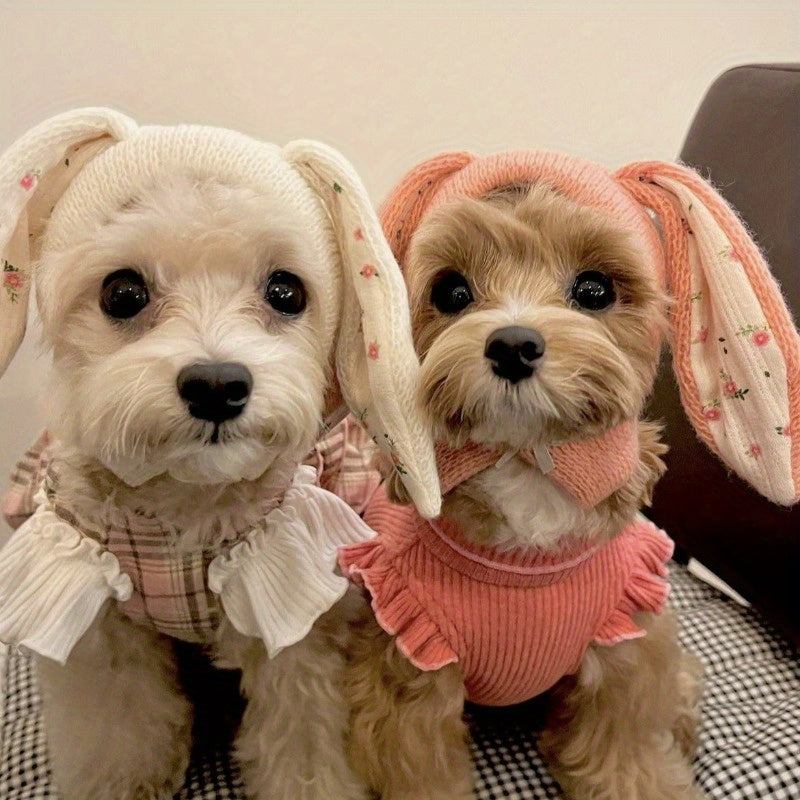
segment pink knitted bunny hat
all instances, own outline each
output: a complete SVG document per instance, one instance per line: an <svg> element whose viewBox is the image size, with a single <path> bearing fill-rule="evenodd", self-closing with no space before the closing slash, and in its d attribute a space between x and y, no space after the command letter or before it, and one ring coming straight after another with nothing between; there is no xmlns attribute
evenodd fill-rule
<svg viewBox="0 0 800 800"><path fill-rule="evenodd" d="M800 335L765 260L734 211L716 191L694 171L678 164L655 161L633 163L612 173L600 165L575 156L532 150L505 152L483 157L463 152L442 153L414 167L393 190L382 209L381 222L398 262L403 266L413 234L427 213L458 197L478 198L505 186L543 182L572 199L607 214L629 231L632 244L645 254L657 278L672 296L670 344L683 405L699 437L735 472L771 501L788 506L800 500ZM453 486L450 476L442 482Z"/></svg>

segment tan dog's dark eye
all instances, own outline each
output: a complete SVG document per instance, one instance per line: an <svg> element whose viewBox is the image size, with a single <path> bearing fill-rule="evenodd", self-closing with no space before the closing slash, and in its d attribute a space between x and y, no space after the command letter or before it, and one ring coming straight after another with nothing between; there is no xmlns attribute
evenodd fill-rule
<svg viewBox="0 0 800 800"><path fill-rule="evenodd" d="M294 316L302 312L306 306L306 293L302 281L295 275L287 271L280 270L273 273L269 278L265 292L265 298L271 307L284 316Z"/></svg>
<svg viewBox="0 0 800 800"><path fill-rule="evenodd" d="M572 298L580 308L591 311L603 310L615 302L616 296L612 279L604 273L596 270L587 270L578 274L572 286L571 293Z"/></svg>
<svg viewBox="0 0 800 800"><path fill-rule="evenodd" d="M149 293L143 276L134 269L121 269L107 275L103 282L100 297L100 305L105 314L115 319L128 319L135 316L149 304Z"/></svg>
<svg viewBox="0 0 800 800"><path fill-rule="evenodd" d="M471 304L474 300L468 281L464 276L455 271L448 271L437 276L431 290L431 302L441 313L454 314L461 311Z"/></svg>

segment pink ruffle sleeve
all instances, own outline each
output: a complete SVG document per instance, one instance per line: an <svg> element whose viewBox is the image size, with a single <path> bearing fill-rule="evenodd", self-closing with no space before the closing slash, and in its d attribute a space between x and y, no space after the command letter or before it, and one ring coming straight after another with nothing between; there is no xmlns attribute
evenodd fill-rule
<svg viewBox="0 0 800 800"><path fill-rule="evenodd" d="M369 591L377 621L386 632L395 636L398 649L416 666L423 671L437 670L446 665L458 661L458 655L450 643L458 637L454 627L433 611L438 604L425 591L426 558L414 533L419 517L407 507L393 506L383 497L377 497L364 519L367 523L379 530L390 527L391 534L340 549L339 560L340 566L346 576ZM391 518L391 526L387 526L387 517Z"/></svg>
<svg viewBox="0 0 800 800"><path fill-rule="evenodd" d="M658 613L662 610L668 597L670 588L666 579L668 574L666 563L671 558L674 551L674 543L665 533L648 520L641 518L633 523L619 535L629 560L629 576L621 599L617 606L595 634L594 641L601 645L610 646L627 640L644 637L647 633L634 622L633 615L638 612Z"/></svg>

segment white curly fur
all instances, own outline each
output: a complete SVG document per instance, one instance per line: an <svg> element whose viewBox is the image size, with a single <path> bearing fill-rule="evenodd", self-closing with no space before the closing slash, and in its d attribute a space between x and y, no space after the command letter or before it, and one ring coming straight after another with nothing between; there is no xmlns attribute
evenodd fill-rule
<svg viewBox="0 0 800 800"><path fill-rule="evenodd" d="M180 530L185 547L211 546L223 531L255 523L264 494L284 485L315 439L322 419L333 342L321 337L322 321L336 310L321 308L325 276L308 251L303 232L271 197L214 183L175 179L141 194L88 237L61 251L45 250L47 280L39 286L45 339L55 355L48 409L69 503L91 518L93 507L111 499L122 508L157 515ZM170 640L129 620L109 605L73 650L64 666L39 658L45 718L55 780L66 800L149 800L172 795L182 783L191 744L192 709L179 684L175 655ZM366 793L347 765L344 749L346 709L337 687L343 662L342 639L350 601L345 601L320 620L307 639L269 662L263 642L239 636L225 623L210 656L242 670L242 689L248 701L236 748L243 761L248 795L261 800L359 800ZM211 440L212 424L192 417L176 388L176 376L185 365L218 361L240 361L252 373L253 389L242 415L221 424L218 441ZM121 268L135 268L147 281L151 303L126 322L109 319L101 309L99 299L103 277ZM280 267L302 278L308 294L308 307L296 318L282 317L263 300L267 275Z"/></svg>

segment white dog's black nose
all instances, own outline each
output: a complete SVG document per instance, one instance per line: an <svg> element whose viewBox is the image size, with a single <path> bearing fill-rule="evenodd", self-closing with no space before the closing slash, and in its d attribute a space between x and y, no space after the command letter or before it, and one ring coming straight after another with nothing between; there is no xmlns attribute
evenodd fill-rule
<svg viewBox="0 0 800 800"><path fill-rule="evenodd" d="M196 418L210 421L219 424L240 414L247 403L252 387L252 376L249 370L242 364L234 362L224 363L198 363L184 367L177 376L177 385L180 396L187 403L190 414Z"/></svg>
<svg viewBox="0 0 800 800"><path fill-rule="evenodd" d="M519 326L511 326L496 330L487 339L484 354L487 359L492 362L492 368L495 374L513 383L529 377L533 374L536 361L545 354L545 341L541 334L536 330Z"/></svg>

